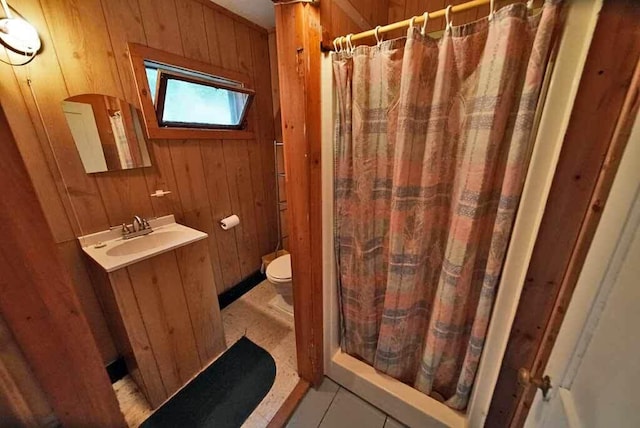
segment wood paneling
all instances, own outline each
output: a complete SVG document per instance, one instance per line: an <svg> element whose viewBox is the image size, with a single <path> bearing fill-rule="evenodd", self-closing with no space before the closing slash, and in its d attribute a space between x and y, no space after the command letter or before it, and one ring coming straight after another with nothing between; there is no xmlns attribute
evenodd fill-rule
<svg viewBox="0 0 640 428"><path fill-rule="evenodd" d="M292 267L297 357L297 366L300 377L315 385L319 385L323 376L323 326L322 271L321 166L320 61L321 57L320 48L321 37L320 18L318 10L309 4L276 4L277 40L279 59L279 79L281 95L282 116L288 208L287 212L290 231L290 248L292 256Z"/></svg>
<svg viewBox="0 0 640 428"><path fill-rule="evenodd" d="M523 388L516 383L517 371L522 367L529 369L534 376L542 376L600 217L623 149L638 107L638 62L640 58L640 6L636 3L623 0L606 2L600 14L584 69L539 232L530 263L486 424L490 427L523 426L535 388ZM617 49L610 49L614 42Z"/></svg>
<svg viewBox="0 0 640 428"><path fill-rule="evenodd" d="M388 0L383 2L362 0L334 0L321 2L323 33L323 45L328 48L332 46L332 41L337 37L374 28L378 25L384 25L400 21L429 12L442 9L449 5L455 5L467 2L469 0ZM452 15L453 25L465 24L488 16L490 8L488 4L474 9L457 13ZM435 32L445 29L445 18L441 17L430 20L427 25L427 32ZM385 39L401 37L406 36L406 30L397 30L384 35ZM495 4L496 10L505 5L516 2L521 2L525 0L496 0ZM542 6L543 0L535 0L534 7ZM365 29L362 20L363 16L368 24ZM372 38L369 44L376 43ZM353 12L354 7L358 13Z"/></svg>
<svg viewBox="0 0 640 428"><path fill-rule="evenodd" d="M113 298L106 297L112 301L113 306L109 312L110 323L121 326L117 342L125 355L131 354L132 358L127 360L127 366L134 374L134 378L147 397L151 405L155 408L184 385L226 348L221 318L209 256L209 249L206 241L199 241L137 263L109 274L106 293L113 293Z"/></svg>
<svg viewBox="0 0 640 428"><path fill-rule="evenodd" d="M56 245L2 109L0 110L0 179L6 189L0 201L0 233L3 237L0 249L0 311L61 423L66 426L103 426L124 427L125 423L109 380L103 366L101 357L75 291L57 253Z"/></svg>
<svg viewBox="0 0 640 428"><path fill-rule="evenodd" d="M159 255L148 260L132 265L127 268L137 303L153 350L163 383L168 393L175 391L197 372L199 365L199 359L195 344L195 338L190 326L189 313L186 302L178 268L174 252Z"/></svg>
<svg viewBox="0 0 640 428"><path fill-rule="evenodd" d="M119 354L113 341L103 314L103 309L92 283L91 278L86 268L86 257L79 248L79 242L75 240L57 244L58 249L63 263L67 268L71 278L76 293L81 303L104 362L109 363L116 360Z"/></svg>
<svg viewBox="0 0 640 428"><path fill-rule="evenodd" d="M431 12L445 8L449 5L455 5L467 2L469 0L389 0L388 9L388 23L396 22L424 14L424 12ZM473 9L452 14L452 21L454 26L465 24L488 16L490 9L490 5L484 5ZM443 30L446 24L444 16L429 21L427 25L427 32L433 32ZM523 3L523 0L495 0L495 6L496 10L508 4L515 3ZM406 35L406 31L398 31L386 36L387 38L392 37L398 37ZM540 7L544 0L534 0L534 7Z"/></svg>
<svg viewBox="0 0 640 428"><path fill-rule="evenodd" d="M102 298L108 304L107 318L116 333L117 344L120 352L124 355L128 370L132 377L143 390L147 398L152 405L157 405L167 399L167 394L151 343L134 293L128 271L123 269L114 272L107 276L98 265L94 265L94 269L101 278Z"/></svg>
<svg viewBox="0 0 640 428"><path fill-rule="evenodd" d="M260 256L272 251L276 243L274 161L272 151L274 132L267 31L206 0L25 0L14 6L26 19L35 25L43 41L43 49L28 67L12 67L0 63L0 98L55 239L64 254L63 261L72 274L105 361L113 355L113 342L106 336L101 312L97 312L83 266L70 266L82 260L78 247L69 243L77 236L105 229L131 219L135 213L151 217L174 213L178 220L209 233L210 261L220 293L260 267ZM59 103L70 96L91 92L117 96L135 105L139 102L127 50L129 41L199 61L212 67L221 67L229 73L243 73L256 90L256 98L251 110L251 130L243 141L197 140L155 140L148 143L153 165L148 168L88 175L84 170ZM227 232L218 231L218 220L235 212L240 215L243 228ZM157 189L170 190L171 194L161 199L148 196ZM0 56L16 60L16 56L0 48Z"/></svg>
<svg viewBox="0 0 640 428"><path fill-rule="evenodd" d="M276 195L275 164L273 148L273 142L276 137L276 130L281 126L280 117L274 114L273 106L274 102L278 105L277 111L279 112L279 95L273 98L272 83L274 78L277 82L277 68L272 71L270 57L269 38L267 34L254 32L251 36L252 58L254 66L254 86L256 90L255 104L258 112L265 111L271 111L271 116L257 115L258 122L256 131L260 140L266 143L260 146L249 145L250 154L254 164L261 163L262 174L253 176L254 182L262 180L263 188L263 195L258 215L263 216L263 224L258 226L265 233L261 241L261 254L271 253L277 240L276 220Z"/></svg>
<svg viewBox="0 0 640 428"><path fill-rule="evenodd" d="M205 27L203 5L192 1L176 1L178 20L183 49L183 53L185 57L211 63L210 59L207 38L207 33Z"/></svg>
<svg viewBox="0 0 640 428"><path fill-rule="evenodd" d="M221 316L216 291L210 287L214 280L209 259L209 253L206 241L199 241L186 246L176 249L175 252L189 314L196 342L196 346L202 367L206 365L226 347L224 340Z"/></svg>
<svg viewBox="0 0 640 428"><path fill-rule="evenodd" d="M1 425L6 426L23 426L27 427L46 426L57 426L57 420L49 403L37 380L14 339L4 320L0 317L0 414L2 418Z"/></svg>
<svg viewBox="0 0 640 428"><path fill-rule="evenodd" d="M320 2L323 45L330 46L334 38L352 33L356 33L374 28L378 25L386 25L388 18L388 11L390 4L393 0L327 0Z"/></svg>

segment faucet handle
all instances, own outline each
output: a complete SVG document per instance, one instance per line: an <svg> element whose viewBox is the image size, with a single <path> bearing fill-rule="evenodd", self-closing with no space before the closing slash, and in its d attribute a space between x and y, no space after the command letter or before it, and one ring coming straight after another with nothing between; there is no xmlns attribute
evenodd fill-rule
<svg viewBox="0 0 640 428"><path fill-rule="evenodd" d="M136 232L140 230L144 229L143 221L141 217L137 215L136 214L133 218L132 227L133 228L133 232Z"/></svg>
<svg viewBox="0 0 640 428"><path fill-rule="evenodd" d="M127 223L122 223L122 231L123 235L130 234L131 232L131 231L127 225L125 224Z"/></svg>

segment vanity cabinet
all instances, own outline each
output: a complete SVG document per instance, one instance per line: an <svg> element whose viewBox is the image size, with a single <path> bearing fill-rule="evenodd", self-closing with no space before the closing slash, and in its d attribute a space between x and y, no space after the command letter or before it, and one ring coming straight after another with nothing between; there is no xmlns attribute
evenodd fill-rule
<svg viewBox="0 0 640 428"><path fill-rule="evenodd" d="M91 270L106 314L120 354L124 356L130 374L143 392L152 407L156 408L204 368L217 356L226 349L218 300L209 255L206 238L154 256L108 273L93 262Z"/></svg>

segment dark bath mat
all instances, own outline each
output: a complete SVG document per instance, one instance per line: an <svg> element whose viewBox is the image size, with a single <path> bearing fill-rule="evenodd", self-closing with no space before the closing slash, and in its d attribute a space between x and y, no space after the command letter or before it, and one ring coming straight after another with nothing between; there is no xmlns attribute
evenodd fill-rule
<svg viewBox="0 0 640 428"><path fill-rule="evenodd" d="M239 428L267 394L274 382L276 373L275 362L270 354L247 338L243 337L212 364L142 423L141 428L198 427Z"/></svg>

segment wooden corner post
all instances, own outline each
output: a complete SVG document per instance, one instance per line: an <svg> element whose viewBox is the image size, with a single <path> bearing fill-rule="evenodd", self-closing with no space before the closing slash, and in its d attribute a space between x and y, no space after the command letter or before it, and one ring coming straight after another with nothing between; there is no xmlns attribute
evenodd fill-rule
<svg viewBox="0 0 640 428"><path fill-rule="evenodd" d="M0 233L2 240L0 247L0 311L33 371L58 419L63 426L126 427L125 423L91 331L71 282L61 263L53 237L2 108L0 108L0 181L3 185L3 194L0 200Z"/></svg>
<svg viewBox="0 0 640 428"><path fill-rule="evenodd" d="M288 208L290 251L292 255L292 268L298 371L300 376L315 386L319 385L323 377L322 250L321 170L321 98L320 66L321 56L320 47L321 39L320 12L318 6L308 3L275 4L279 79Z"/></svg>

